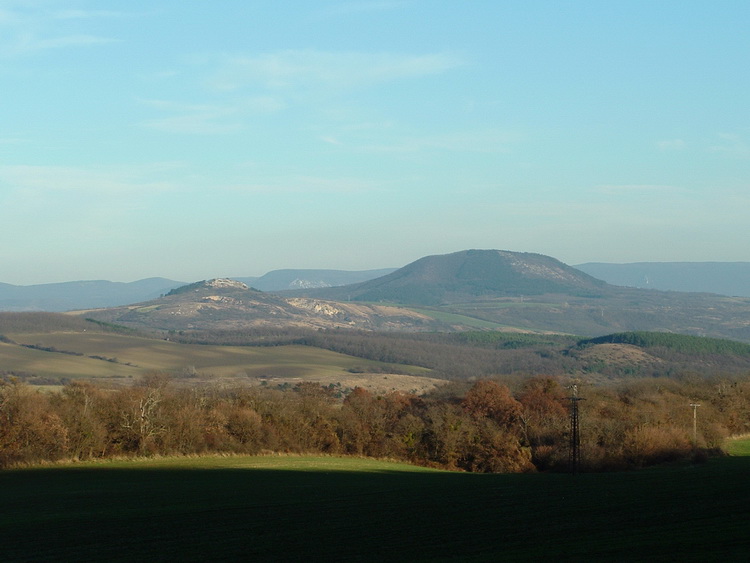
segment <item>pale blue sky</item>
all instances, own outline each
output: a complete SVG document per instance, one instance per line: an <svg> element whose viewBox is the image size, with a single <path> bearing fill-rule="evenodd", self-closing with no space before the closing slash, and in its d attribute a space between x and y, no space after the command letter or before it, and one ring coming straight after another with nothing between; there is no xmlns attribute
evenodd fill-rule
<svg viewBox="0 0 750 563"><path fill-rule="evenodd" d="M500 1L378 0L348 1L150 1L0 0L0 283L30 284L85 279L128 281L154 276L190 281L220 276L255 276L277 268L364 269L401 266L423 256L477 247L545 253L572 265L590 261L750 261L750 1Z"/></svg>

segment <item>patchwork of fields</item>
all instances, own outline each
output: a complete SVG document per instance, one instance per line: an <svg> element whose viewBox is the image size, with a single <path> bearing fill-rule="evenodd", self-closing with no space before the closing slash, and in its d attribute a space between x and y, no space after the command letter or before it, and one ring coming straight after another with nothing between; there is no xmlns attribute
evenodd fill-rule
<svg viewBox="0 0 750 563"><path fill-rule="evenodd" d="M393 389L423 392L440 381L429 377L429 370L416 366L399 365L395 374L391 365L307 346L278 346L260 347L183 344L165 340L102 332L40 332L5 335L12 343L0 342L0 369L55 379L96 379L101 382L128 383L150 371L164 371L194 383L223 381L239 385L274 385L312 381L326 385L339 384L345 388L360 386L386 391Z"/></svg>

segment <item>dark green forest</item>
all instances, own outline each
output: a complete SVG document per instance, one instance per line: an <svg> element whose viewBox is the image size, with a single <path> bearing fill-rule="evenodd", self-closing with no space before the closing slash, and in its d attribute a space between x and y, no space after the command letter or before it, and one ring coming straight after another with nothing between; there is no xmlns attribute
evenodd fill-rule
<svg viewBox="0 0 750 563"><path fill-rule="evenodd" d="M695 356L714 356L729 355L745 357L750 357L750 344L723 339L659 332L634 331L614 334L578 341L580 347L598 344L609 343L627 344L643 348L668 350Z"/></svg>

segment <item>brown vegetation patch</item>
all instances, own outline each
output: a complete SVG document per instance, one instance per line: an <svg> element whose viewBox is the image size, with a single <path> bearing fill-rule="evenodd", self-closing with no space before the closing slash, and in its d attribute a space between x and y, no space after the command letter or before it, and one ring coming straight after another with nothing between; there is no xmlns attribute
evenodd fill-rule
<svg viewBox="0 0 750 563"><path fill-rule="evenodd" d="M621 368L628 366L649 366L663 363L663 360L651 355L639 347L623 344L609 343L593 345L582 351L579 356L582 360L594 362L601 362L613 367Z"/></svg>
<svg viewBox="0 0 750 563"><path fill-rule="evenodd" d="M315 383L325 387L332 386L338 387L344 390L350 390L358 387L376 394L383 394L393 392L400 392L420 395L434 390L437 386L446 384L445 380L427 377L398 374L366 373L353 373L348 375L333 374L310 377L276 377L258 378L256 382L272 387L287 384L294 385L305 382Z"/></svg>

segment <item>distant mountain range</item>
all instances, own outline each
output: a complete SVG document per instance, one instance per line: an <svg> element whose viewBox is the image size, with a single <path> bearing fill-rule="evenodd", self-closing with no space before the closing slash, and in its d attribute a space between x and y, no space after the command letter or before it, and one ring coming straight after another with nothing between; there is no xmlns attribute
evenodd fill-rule
<svg viewBox="0 0 750 563"><path fill-rule="evenodd" d="M357 283L380 277L395 271L395 268L358 271L333 270L329 269L286 269L274 270L260 277L233 277L233 278L261 291L274 291L333 287Z"/></svg>
<svg viewBox="0 0 750 563"><path fill-rule="evenodd" d="M574 267L594 277L615 285L640 288L670 291L705 292L731 296L739 296L750 297L750 262L642 262L621 264L613 263L585 263Z"/></svg>
<svg viewBox="0 0 750 563"><path fill-rule="evenodd" d="M163 278L150 278L128 283L114 282L101 280L95 281L79 281L22 286L0 283L0 311L39 311L58 312L83 309L110 307L156 298L185 283Z"/></svg>
<svg viewBox="0 0 750 563"><path fill-rule="evenodd" d="M160 298L127 306L86 312L87 316L101 321L135 327L169 330L238 330L256 327L354 328L364 330L419 331L485 329L566 333L587 336L593 336L626 331L664 331L750 341L750 299L712 294L638 289L612 285L545 255L494 250L468 250L445 255L425 257L384 276L346 286L262 292L234 280L214 280L181 287Z"/></svg>
<svg viewBox="0 0 750 563"><path fill-rule="evenodd" d="M307 296L342 301L380 301L416 305L435 305L475 300L484 297L528 296L546 294L565 294L573 296L600 296L606 289L606 283L548 256L495 250L467 250L450 254L425 257L382 277L356 284L339 287L305 289L293 293Z"/></svg>
<svg viewBox="0 0 750 563"><path fill-rule="evenodd" d="M114 282L101 280L91 281L79 281L22 286L0 283L0 311L36 311L59 312L74 310L113 307L146 301L156 298L187 283L163 278L151 278L128 283ZM394 271L394 269L381 269L361 271L294 269L273 270L261 277L243 277L231 278L263 291L277 291L306 288L329 287L355 283L381 276Z"/></svg>
<svg viewBox="0 0 750 563"><path fill-rule="evenodd" d="M425 257L397 270L389 269L354 271L319 269L291 269L275 270L260 277L239 277L234 279L264 292L280 292L281 296L314 298L343 302L385 302L418 306L449 306L459 312L461 303L474 303L478 300L521 299L554 294L566 297L560 301L569 304L574 299L614 296L619 286L677 292L702 292L731 296L750 297L750 262L665 263L661 262L624 264L587 263L571 267L550 257L537 254L489 250L468 250L445 255ZM86 281L20 286L0 283L0 311L64 311L115 307L152 301L185 283L163 278L150 278L134 282ZM474 310L461 310L496 323L532 327L540 325L535 318L522 319L522 311L516 307L512 316L507 306L491 315L486 309L476 314L476 306ZM565 319L569 326L552 323L555 330L577 330L582 334L597 334L593 319L583 319L569 309ZM639 323L621 321L613 328L640 327ZM673 323L660 324L652 319L650 326L672 330ZM646 299L638 293L637 301L664 300L659 294ZM697 296L671 296L695 304ZM525 313L528 318L541 312L527 307ZM700 328L692 327L693 333L700 333Z"/></svg>

